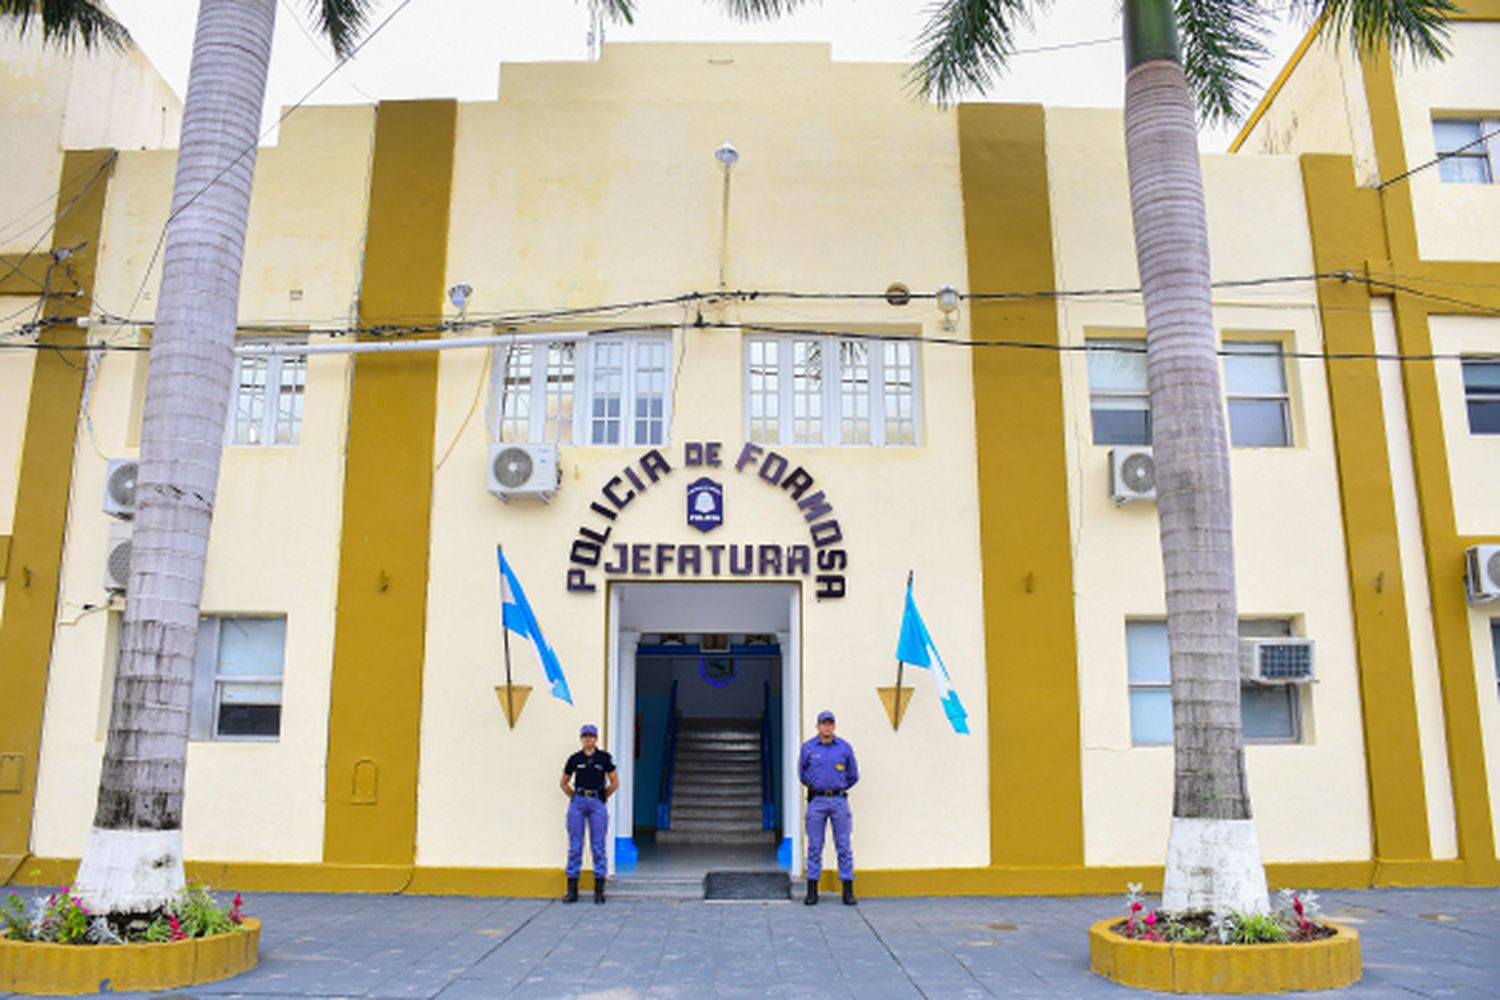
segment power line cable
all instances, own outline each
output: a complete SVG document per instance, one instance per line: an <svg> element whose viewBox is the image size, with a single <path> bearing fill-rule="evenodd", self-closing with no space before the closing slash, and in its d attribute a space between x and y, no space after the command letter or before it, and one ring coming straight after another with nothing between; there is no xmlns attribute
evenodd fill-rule
<svg viewBox="0 0 1500 1000"><path fill-rule="evenodd" d="M168 228L173 220L205 193L279 127L350 61L413 1L403 0L376 27L365 36L297 101L282 112L274 124L268 127L250 144L245 147L181 205L170 212L162 227L139 287L127 312L133 313L149 283L152 270L163 248Z"/></svg>
<svg viewBox="0 0 1500 1000"><path fill-rule="evenodd" d="M23 268L25 264L52 233L78 201L105 175L118 155L118 151L112 151L101 163L89 178L87 183L57 212L51 224L31 245L16 264L0 258L1 262L11 271L36 285L35 280L24 273ZM45 291L45 283L38 286Z"/></svg>
<svg viewBox="0 0 1500 1000"><path fill-rule="evenodd" d="M1500 135L1500 128L1496 129L1452 150L1440 153L1436 157L1387 180L1377 185L1378 190L1406 179L1416 174L1455 156L1476 145L1486 142L1490 139Z"/></svg>

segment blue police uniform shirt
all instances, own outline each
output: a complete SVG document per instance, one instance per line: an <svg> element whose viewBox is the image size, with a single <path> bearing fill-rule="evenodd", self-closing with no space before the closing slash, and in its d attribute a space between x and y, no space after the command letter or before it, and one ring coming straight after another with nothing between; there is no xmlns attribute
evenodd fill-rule
<svg viewBox="0 0 1500 1000"><path fill-rule="evenodd" d="M568 758L564 768L564 773L573 777L574 790L602 791L606 783L606 775L616 769L611 756L608 752L596 749L593 754L586 754L582 750L575 752Z"/></svg>
<svg viewBox="0 0 1500 1000"><path fill-rule="evenodd" d="M799 759L799 773L802 784L815 790L846 790L853 787L859 779L858 769L854 751L851 744L835 735L830 743L824 744L817 735L802 744Z"/></svg>

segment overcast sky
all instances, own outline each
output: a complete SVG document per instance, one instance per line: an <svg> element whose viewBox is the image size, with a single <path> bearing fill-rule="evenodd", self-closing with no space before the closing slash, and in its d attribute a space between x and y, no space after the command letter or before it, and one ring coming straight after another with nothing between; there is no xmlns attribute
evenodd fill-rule
<svg viewBox="0 0 1500 1000"><path fill-rule="evenodd" d="M579 60L587 57L588 12L583 0L410 0L361 52L310 97L313 104L364 102L384 98L437 97L482 100L495 97L500 62ZM608 42L757 40L831 42L835 60L910 62L928 4L925 0L827 0L774 24L745 25L734 22L705 0L640 0L636 25L607 27ZM988 95L990 99L1072 106L1119 106L1124 98L1118 0L1067 0L1042 19L1022 48L1072 47L1016 55L1010 74ZM335 64L329 47L316 39L306 0L280 0L267 103L268 126L283 107L302 99ZM186 81L197 0L111 0L111 5L167 80L182 94ZM1303 33L1300 24L1285 25L1272 41L1274 56L1262 72L1269 81ZM1234 129L1205 134L1202 144L1207 151L1222 151ZM401 0L377 0L371 29L400 6Z"/></svg>

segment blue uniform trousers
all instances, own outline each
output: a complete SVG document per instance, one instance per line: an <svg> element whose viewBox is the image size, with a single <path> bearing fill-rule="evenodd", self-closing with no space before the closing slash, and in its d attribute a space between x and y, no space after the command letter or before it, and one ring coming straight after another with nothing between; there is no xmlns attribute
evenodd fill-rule
<svg viewBox="0 0 1500 1000"><path fill-rule="evenodd" d="M566 824L569 840L569 848L565 872L568 878L575 878L579 876L581 865L585 826L588 831L593 861L593 870L596 878L604 878L607 874L606 842L607 830L607 807L603 799L576 795L571 801L567 813Z"/></svg>
<svg viewBox="0 0 1500 1000"><path fill-rule="evenodd" d="M852 817L846 796L815 796L807 805L805 823L807 842L806 879L817 880L821 875L825 828L825 822L831 822L838 863L839 877L846 881L854 879L854 864L851 843Z"/></svg>

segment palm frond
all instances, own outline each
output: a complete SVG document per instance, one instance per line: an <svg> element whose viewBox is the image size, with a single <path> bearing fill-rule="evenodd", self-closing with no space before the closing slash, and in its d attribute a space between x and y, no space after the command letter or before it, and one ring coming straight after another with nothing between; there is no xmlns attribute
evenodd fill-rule
<svg viewBox="0 0 1500 1000"><path fill-rule="evenodd" d="M1428 59L1440 60L1449 54L1449 19L1462 8L1451 0L1292 0L1292 9L1301 12L1308 21L1322 18L1322 31L1331 33L1336 42L1350 37L1362 52L1373 52L1389 47L1396 56L1408 55L1417 61Z"/></svg>
<svg viewBox="0 0 1500 1000"><path fill-rule="evenodd" d="M316 26L329 40L336 55L342 59L348 57L353 51L367 23L373 0L308 0Z"/></svg>
<svg viewBox="0 0 1500 1000"><path fill-rule="evenodd" d="M1245 0L1176 0L1176 17L1182 45L1184 70L1201 118L1208 123L1222 123L1236 120L1243 116L1258 95L1258 85L1251 75L1254 68L1270 54L1265 42L1269 33L1265 10L1259 4Z"/></svg>
<svg viewBox="0 0 1500 1000"><path fill-rule="evenodd" d="M611 21L618 24L633 24L636 7L635 0L589 0L589 6L591 11L602 14Z"/></svg>
<svg viewBox="0 0 1500 1000"><path fill-rule="evenodd" d="M86 50L94 50L102 44L120 52L134 44L127 29L95 0L0 0L0 22L14 23L22 36L38 24L45 42L66 49L80 43Z"/></svg>
<svg viewBox="0 0 1500 1000"><path fill-rule="evenodd" d="M773 20L794 12L815 0L717 0L718 5L733 18L740 21Z"/></svg>
<svg viewBox="0 0 1500 1000"><path fill-rule="evenodd" d="M917 40L918 60L908 72L908 79L915 91L944 105L952 103L967 89L985 92L1006 68L1015 49L1017 30L1033 26L1035 13L1050 6L1052 0L941 0L931 7L929 19Z"/></svg>

